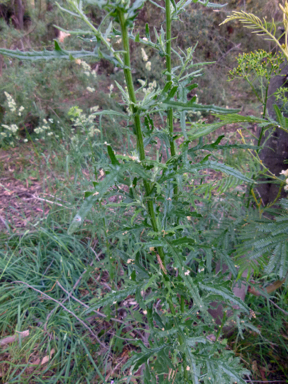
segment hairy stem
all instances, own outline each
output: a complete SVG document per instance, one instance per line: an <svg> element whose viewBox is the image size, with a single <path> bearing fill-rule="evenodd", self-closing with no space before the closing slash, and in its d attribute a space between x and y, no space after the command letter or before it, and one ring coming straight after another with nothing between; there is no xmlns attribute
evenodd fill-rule
<svg viewBox="0 0 288 384"><path fill-rule="evenodd" d="M170 0L166 0L166 60L167 76L167 80L168 82L172 80L172 75L171 70L172 72L171 55L171 9ZM169 108L167 112L168 125L170 137L170 150L171 156L175 156L176 155L176 151L175 144L173 137L174 133L173 120L173 109ZM177 195L178 193L178 189L177 185L175 185L174 190L174 194Z"/></svg>
<svg viewBox="0 0 288 384"><path fill-rule="evenodd" d="M118 10L119 22L120 22L122 38L124 53L123 52L124 62L124 73L126 82L133 115L136 134L137 144L137 149L139 154L139 158L141 162L145 160L145 151L142 132L141 126L140 115L138 110L136 97L135 94L132 75L130 65L130 53L128 31L124 14L123 10ZM153 202L149 197L151 193L151 189L150 185L147 180L144 180L144 186L146 194L148 211L153 229L156 232L160 232L158 227L154 209ZM162 261L164 266L164 252L162 247L158 247L157 249Z"/></svg>

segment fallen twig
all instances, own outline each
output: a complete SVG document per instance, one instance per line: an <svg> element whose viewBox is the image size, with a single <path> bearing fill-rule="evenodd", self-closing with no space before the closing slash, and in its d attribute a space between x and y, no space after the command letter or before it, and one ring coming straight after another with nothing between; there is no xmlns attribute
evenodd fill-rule
<svg viewBox="0 0 288 384"><path fill-rule="evenodd" d="M106 345L100 341L100 340L98 337L88 325L75 314L63 305L62 303L48 295L37 289L25 282L21 281L13 281L13 283L18 283L23 284L42 295L46 297L46 298L55 302L59 305L67 312L77 319L91 334L96 340L103 348L108 349Z"/></svg>
<svg viewBox="0 0 288 384"><path fill-rule="evenodd" d="M265 288L265 293L255 289L255 288L250 286L248 289L248 292L256 296L261 296L267 298L269 302L273 305L283 313L287 316L288 316L288 312L284 310L275 303L269 298L265 295L274 291L278 288L282 286L285 280L284 278L283 280L279 280Z"/></svg>
<svg viewBox="0 0 288 384"><path fill-rule="evenodd" d="M12 343L19 338L23 338L29 336L29 330L25 330L27 331L18 332L13 336L9 336L1 340L0 341L0 346L1 346Z"/></svg>
<svg viewBox="0 0 288 384"><path fill-rule="evenodd" d="M31 197L30 198L26 198L23 200L30 200L34 199L48 203L56 205L63 207L67 209L73 210L75 208L69 207L68 207L60 203L54 202L50 200L42 198L39 197L35 195L31 195Z"/></svg>
<svg viewBox="0 0 288 384"><path fill-rule="evenodd" d="M73 292L77 286L80 282L83 276L86 271L85 269L84 271L80 276L72 288L72 289L70 293L67 293L67 291L65 291L68 295L62 302L63 305L71 296ZM44 325L44 329L46 332L47 326L47 324L49 319L53 314L59 307L60 306L56 307L47 315L46 321ZM61 287L62 288L58 282L57 280L57 285Z"/></svg>

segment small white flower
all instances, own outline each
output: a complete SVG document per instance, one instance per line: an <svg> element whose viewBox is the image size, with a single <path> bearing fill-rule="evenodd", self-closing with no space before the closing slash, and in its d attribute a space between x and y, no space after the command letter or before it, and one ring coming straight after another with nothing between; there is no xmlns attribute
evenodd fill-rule
<svg viewBox="0 0 288 384"><path fill-rule="evenodd" d="M80 63L85 70L88 71L89 71L89 74L91 72L91 68L89 64L84 61L81 60L81 63Z"/></svg>
<svg viewBox="0 0 288 384"><path fill-rule="evenodd" d="M24 139L25 144L27 141L28 143L28 139Z"/></svg>
<svg viewBox="0 0 288 384"><path fill-rule="evenodd" d="M10 94L4 91L4 93L7 99L8 106L11 112L15 112L16 110L16 103L13 98Z"/></svg>
<svg viewBox="0 0 288 384"><path fill-rule="evenodd" d="M286 170L282 170L280 173L280 175L285 175L283 176L288 177L288 169Z"/></svg>
<svg viewBox="0 0 288 384"><path fill-rule="evenodd" d="M99 106L93 106L95 107L91 107L90 110L92 112L97 112L99 108Z"/></svg>
<svg viewBox="0 0 288 384"><path fill-rule="evenodd" d="M147 62L148 61L148 57L144 49L145 48L141 48L142 57L143 61Z"/></svg>
<svg viewBox="0 0 288 384"><path fill-rule="evenodd" d="M95 92L95 88L91 87L88 87L86 88L88 92L92 93Z"/></svg>
<svg viewBox="0 0 288 384"><path fill-rule="evenodd" d="M188 269L184 274L185 276L186 274L186 276L190 274L190 271Z"/></svg>
<svg viewBox="0 0 288 384"><path fill-rule="evenodd" d="M151 71L151 63L152 62L148 61L145 66L148 71Z"/></svg>

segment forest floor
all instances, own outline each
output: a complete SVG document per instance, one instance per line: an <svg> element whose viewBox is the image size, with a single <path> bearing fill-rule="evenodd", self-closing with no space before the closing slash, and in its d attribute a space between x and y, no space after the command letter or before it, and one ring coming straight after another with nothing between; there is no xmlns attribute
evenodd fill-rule
<svg viewBox="0 0 288 384"><path fill-rule="evenodd" d="M18 147L7 150L0 149L0 233L8 232L12 234L22 233L36 225L40 221L44 222L54 207L74 209L59 192L59 179L62 184L62 192L65 184L68 188L74 176L68 176L58 170L52 154L42 146L40 150L32 142L21 146L21 152ZM247 381L248 383L261 382L282 383L287 382L288 375L287 358L283 352L284 348L279 341L274 339L270 329L269 321L265 324L266 309L265 303L260 297L259 301L248 304L254 307L258 317L254 326L263 331L263 339L255 332L247 333L244 340L239 340L237 335L231 336L226 347L233 350L241 359L248 369L252 370L254 381ZM110 369L112 373L120 372L122 367L129 357L129 348L124 348L122 354L111 356ZM218 129L213 135L216 137L224 133L233 140L236 140L237 133L235 126ZM105 322L92 324L100 333L100 328L109 330L109 322ZM109 274L103 274L99 283L109 286ZM213 172L208 175L211 182L216 181L218 176L217 172ZM15 357L6 353L3 360L10 359L15 365ZM83 169L83 177L88 181L90 177L89 172ZM285 336L284 332L281 336L285 344ZM254 127L251 127L251 134L255 133ZM51 370L47 377L54 374ZM247 131L247 139L251 136ZM94 285L94 279L89 282ZM113 367L118 367L114 372ZM31 374L35 371L31 368ZM9 370L7 365L5 371Z"/></svg>

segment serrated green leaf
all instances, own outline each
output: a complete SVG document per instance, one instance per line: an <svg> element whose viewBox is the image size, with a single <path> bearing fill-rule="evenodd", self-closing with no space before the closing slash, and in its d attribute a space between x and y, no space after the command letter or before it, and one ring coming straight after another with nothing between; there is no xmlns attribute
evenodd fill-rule
<svg viewBox="0 0 288 384"><path fill-rule="evenodd" d="M187 236L180 238L172 241L171 244L174 245L182 245L184 244L195 245L195 240L187 237Z"/></svg>
<svg viewBox="0 0 288 384"><path fill-rule="evenodd" d="M239 112L239 109L228 109L211 105L204 105L195 103L192 101L191 103L191 100L185 103L181 102L173 101L167 99L163 101L163 105L168 108L174 108L178 110L185 110L189 111L189 110L197 112L197 111L202 112L212 112L226 114L235 113Z"/></svg>
<svg viewBox="0 0 288 384"><path fill-rule="evenodd" d="M45 49L42 51L25 51L23 52L19 50L11 50L3 48L0 48L0 54L13 58L24 60L36 61L39 60L48 60L61 59L72 60L80 58L88 57L92 57L97 60L100 60L102 57L108 60L114 64L119 66L119 62L112 56L102 53L99 55L98 51L88 51L84 50L78 51L67 51L61 48L58 42L55 39L54 44L54 50L49 51Z"/></svg>
<svg viewBox="0 0 288 384"><path fill-rule="evenodd" d="M208 161L210 160L203 162L203 165L199 164L197 165L197 169L203 169L207 168L212 169L216 171L220 171L234 177L247 183L255 183L255 181L245 176L239 171L225 164L214 161Z"/></svg>
<svg viewBox="0 0 288 384"><path fill-rule="evenodd" d="M188 139L192 141L198 138L203 137L213 132L224 125L223 122L218 122L220 123L206 124L192 124L192 129L187 133Z"/></svg>
<svg viewBox="0 0 288 384"><path fill-rule="evenodd" d="M94 310L104 306L107 307L111 306L113 303L121 301L125 299L130 295L134 295L135 294L137 289L142 287L143 283L142 281L141 284L134 285L119 291L113 291L104 296L102 299L99 299L95 298L90 301L91 307L84 313L90 313L94 308Z"/></svg>
<svg viewBox="0 0 288 384"><path fill-rule="evenodd" d="M267 120L260 118L252 116L244 116L239 114L235 114L223 115L216 114L215 117L219 118L222 122L226 124L241 123L245 122L250 123L267 123Z"/></svg>
<svg viewBox="0 0 288 384"><path fill-rule="evenodd" d="M223 299L228 300L239 306L239 308L240 308L247 313L249 313L249 307L239 298L234 295L232 291L229 291L226 287L221 284L218 284L214 282L213 284L199 282L199 287L204 290L218 295L222 297Z"/></svg>
<svg viewBox="0 0 288 384"><path fill-rule="evenodd" d="M196 344L199 343L205 344L209 341L204 337L200 336L196 337L189 337L185 338L185 342L187 346L191 347L195 347Z"/></svg>
<svg viewBox="0 0 288 384"><path fill-rule="evenodd" d="M125 118L127 118L127 114L124 113L111 110L104 110L102 111L91 113L91 115L96 116L108 115L109 116L117 116Z"/></svg>
<svg viewBox="0 0 288 384"><path fill-rule="evenodd" d="M120 165L119 161L118 161L112 148L110 145L107 145L107 148L108 154L113 165Z"/></svg>
<svg viewBox="0 0 288 384"><path fill-rule="evenodd" d="M150 39L150 32L148 23L146 23L145 26L145 34L148 40Z"/></svg>
<svg viewBox="0 0 288 384"><path fill-rule="evenodd" d="M101 198L102 198L109 188L114 185L116 179L119 173L119 170L115 170L109 174L97 185L96 190L93 194L86 199L85 200L81 207L72 221L67 231L68 235L72 235L83 223L85 218L91 210L95 203Z"/></svg>
<svg viewBox="0 0 288 384"><path fill-rule="evenodd" d="M152 349L145 348L145 351L138 353L133 355L131 359L130 358L124 366L123 365L122 371L123 371L129 367L131 367L132 372L136 372L143 363L147 363L150 358L151 357L155 354L157 354L166 347L165 345L157 348L150 348Z"/></svg>

